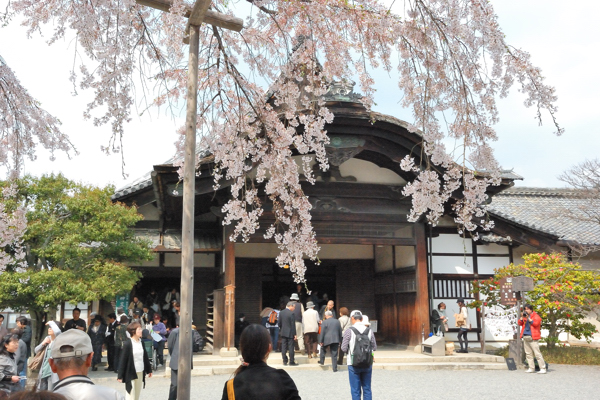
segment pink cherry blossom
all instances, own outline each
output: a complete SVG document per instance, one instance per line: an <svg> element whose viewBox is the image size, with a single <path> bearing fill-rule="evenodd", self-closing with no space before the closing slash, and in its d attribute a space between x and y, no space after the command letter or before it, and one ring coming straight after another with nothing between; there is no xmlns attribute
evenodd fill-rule
<svg viewBox="0 0 600 400"><path fill-rule="evenodd" d="M423 215L434 225L444 212L444 204L451 200L455 218L461 229L474 230L485 213L486 186L499 184L499 167L491 149L497 135L492 126L499 120L496 102L515 84L528 97L524 105L535 108L539 120L546 111L560 134L563 130L556 123L555 89L545 83L540 69L531 64L529 53L506 44L491 3L483 0L407 0L390 10L390 3L376 0L255 0L240 33L205 25L201 27L199 60L198 123L200 145L214 156L215 188L226 181L230 183L231 198L223 207L225 224L236 224L231 238L247 241L258 230L265 204L271 204L267 237L275 239L281 250L277 263L289 266L298 281L304 280L304 259L316 259L319 248L311 223L311 206L302 189L300 175L310 182L314 179L308 158L313 156L322 170L329 168L325 148L329 141L325 126L335 118L321 99L333 81L357 80L365 107L370 110L374 103L373 68L398 69L402 106L411 109L414 118L409 127L423 136L424 165L415 165L412 159L402 160L402 167L418 175L404 190L414 203L408 219L416 221ZM117 152L134 104L141 101L135 84L152 82L153 105L176 107L184 101L186 90L186 52L182 43L190 1L173 0L169 14L138 5L134 0L13 0L9 6L24 17L31 36L47 25L52 31L50 44L71 29L77 34L77 50L92 61L78 66L71 79L79 88L95 92L85 116L97 124L111 124L114 134L106 150ZM211 9L231 15L238 14L237 2L214 0ZM451 150L443 145L447 136L459 145ZM292 155L305 156L300 168ZM65 139L56 136L57 145Z"/></svg>

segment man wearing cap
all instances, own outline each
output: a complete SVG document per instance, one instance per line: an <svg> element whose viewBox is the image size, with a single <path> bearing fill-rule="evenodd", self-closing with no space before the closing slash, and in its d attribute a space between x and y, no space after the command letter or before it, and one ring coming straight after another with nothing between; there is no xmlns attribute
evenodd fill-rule
<svg viewBox="0 0 600 400"><path fill-rule="evenodd" d="M296 335L299 349L302 355L306 354L305 353L305 348L303 331L302 318L303 314L305 310L303 305L300 301L299 295L297 293L293 293L290 298L290 301L294 301L296 306L294 310L295 321L296 329Z"/></svg>
<svg viewBox="0 0 600 400"><path fill-rule="evenodd" d="M315 305L312 301L308 301L307 306L307 310L303 314L303 323L302 321L305 344L306 349L308 354L308 358L317 357L317 345L318 341L319 321L319 316L318 312L314 309Z"/></svg>
<svg viewBox="0 0 600 400"><path fill-rule="evenodd" d="M60 379L53 388L53 392L61 394L70 400L92 399L103 400L125 400L124 396L114 389L102 386L96 385L87 376L89 368L92 364L93 352L92 344L89 337L85 332L75 329L71 329L57 336L52 346L51 357L49 361L52 371L57 374Z"/></svg>
<svg viewBox="0 0 600 400"><path fill-rule="evenodd" d="M365 368L358 368L353 366L353 357L356 339L356 333L365 334L369 337L372 351L376 351L377 347L374 335L370 328L366 327L363 322L363 316L360 310L353 310L350 315L352 324L351 328L347 329L343 336L342 347L342 351L348 354L347 361L351 390L352 400L360 400L362 391L362 400L372 400L372 395L371 388L372 364Z"/></svg>
<svg viewBox="0 0 600 400"><path fill-rule="evenodd" d="M321 332L319 335L319 341L321 348L319 364L324 365L326 349L329 347L332 360L332 368L333 372L337 372L337 360L339 343L342 335L341 326L337 319L333 318L333 313L328 309L325 313L325 320L322 321L321 328Z"/></svg>
<svg viewBox="0 0 600 400"><path fill-rule="evenodd" d="M281 311L279 315L278 324L280 328L281 345L283 364L288 366L288 358L287 353L289 349L289 365L293 366L298 365L294 360L294 341L296 338L296 327L294 311L297 303L293 301L287 303L286 308Z"/></svg>

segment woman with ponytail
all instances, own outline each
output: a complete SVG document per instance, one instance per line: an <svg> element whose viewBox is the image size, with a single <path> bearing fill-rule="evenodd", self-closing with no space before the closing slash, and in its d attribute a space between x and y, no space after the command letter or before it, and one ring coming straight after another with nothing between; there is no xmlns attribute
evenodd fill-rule
<svg viewBox="0 0 600 400"><path fill-rule="evenodd" d="M235 377L226 382L221 400L249 399L296 400L301 400L295 383L285 370L270 367L266 364L269 354L272 350L272 346L269 332L263 325L253 324L244 329L241 335L239 344L242 357L242 364L234 373Z"/></svg>

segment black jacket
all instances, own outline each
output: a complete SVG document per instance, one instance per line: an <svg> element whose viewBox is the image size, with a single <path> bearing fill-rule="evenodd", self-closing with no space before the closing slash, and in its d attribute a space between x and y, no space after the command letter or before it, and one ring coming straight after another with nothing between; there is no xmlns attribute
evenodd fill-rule
<svg viewBox="0 0 600 400"><path fill-rule="evenodd" d="M118 379L122 380L126 385L126 389L127 393L131 393L132 385L132 381L138 378L135 368L131 339L127 339L124 343L121 353L120 365L118 373ZM143 376L144 388L145 386L145 378L146 374L152 373L151 365L147 353L144 348L143 356L144 364L144 372Z"/></svg>
<svg viewBox="0 0 600 400"><path fill-rule="evenodd" d="M301 400L298 390L294 382L287 372L281 369L276 369L268 366L265 362L257 364L253 364L245 368L239 373L235 377L233 382L235 398L246 400L263 400L267 399L272 400ZM227 381L223 391L222 400L228 400L227 389Z"/></svg>
<svg viewBox="0 0 600 400"><path fill-rule="evenodd" d="M280 331L279 336L287 338L293 338L296 334L295 317L292 311L291 312L288 308L284 308L280 313L278 321L278 326L280 327Z"/></svg>
<svg viewBox="0 0 600 400"><path fill-rule="evenodd" d="M119 322L115 321L114 324L109 322L107 326L107 330L109 333L109 335L105 337L105 343L109 346L114 346L115 344L115 336L116 328L119 324Z"/></svg>
<svg viewBox="0 0 600 400"><path fill-rule="evenodd" d="M98 328L97 332L94 332L92 328L94 327L93 323L88 329L87 333L91 340L93 349L94 348L100 347L104 344L106 336L105 334L107 329L107 325L101 324Z"/></svg>

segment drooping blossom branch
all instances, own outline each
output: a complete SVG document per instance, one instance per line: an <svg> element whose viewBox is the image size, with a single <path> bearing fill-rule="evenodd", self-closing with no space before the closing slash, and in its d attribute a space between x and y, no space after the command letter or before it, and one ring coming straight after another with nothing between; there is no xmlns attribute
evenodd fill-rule
<svg viewBox="0 0 600 400"><path fill-rule="evenodd" d="M40 103L30 95L26 89L22 86L12 70L0 55L0 165L6 167L11 175L19 174L23 160L27 158L31 160L36 160L35 148L39 145L51 152L51 159L54 159L54 154L57 150L68 152L74 149L67 136L60 131L60 121L40 107Z"/></svg>
<svg viewBox="0 0 600 400"><path fill-rule="evenodd" d="M27 225L27 221L24 208L16 202L17 188L15 184L7 183L1 187L0 198L0 273L5 271L8 268L15 270L26 266L25 262L26 254L23 247L23 238Z"/></svg>
<svg viewBox="0 0 600 400"><path fill-rule="evenodd" d="M464 229L473 230L486 223L481 206L486 200L486 186L500 182L499 167L490 148L497 135L492 127L499 119L496 100L505 96L516 82L527 97L526 105L536 107L539 120L546 109L554 120L556 111L554 89L544 83L540 69L531 64L529 54L506 43L491 4L482 0L406 0L393 8L378 0L290 0L254 0L241 33L203 25L200 34L198 124L202 145L214 155L216 185L223 180L231 181L231 199L224 207L224 224L236 223L233 237L246 240L257 231L266 200L272 207L273 222L267 229L267 237L273 237L282 250L277 263L290 265L298 280L303 280L304 258L316 258L318 247L310 220L310 205L300 186L300 173L311 183L310 157L314 157L322 169L328 168L324 147L329 141L324 127L334 118L321 99L331 82L345 79L358 81L367 110L374 104L374 69L380 67L387 71L397 68L400 73L399 86L403 106L412 109L414 119L411 129L423 135L423 154L416 155L426 164L416 166L410 156L401 165L418 177L406 187L405 194L412 196L413 208L409 218L414 222L424 215L434 225L444 211L443 205L451 199L457 223ZM162 13L137 5L134 0L109 1L53 0L15 0L13 8L24 15L31 32L52 21L55 28L51 41L63 36L67 27L76 31L78 42L94 65L82 65L80 75L73 78L84 88L92 88L96 98L89 106L88 115L102 108L94 123L111 123L116 140L121 137L135 99L134 76L151 77L159 84L155 104L177 104L185 97L186 71L182 42L190 1L173 0L170 13ZM240 10L239 3L217 0L210 4L214 10L234 16ZM445 148L444 139L449 137L459 144L454 150ZM293 155L304 156L300 166L293 160Z"/></svg>

